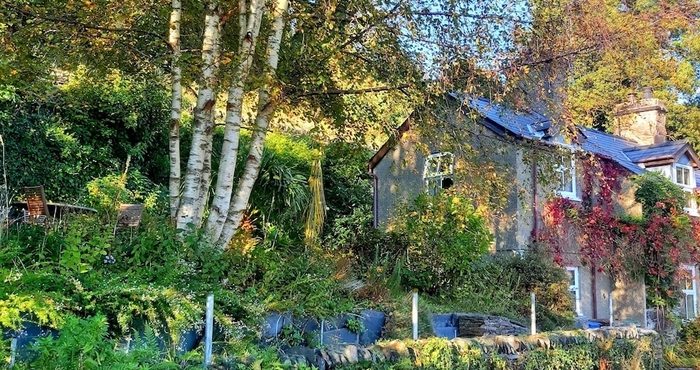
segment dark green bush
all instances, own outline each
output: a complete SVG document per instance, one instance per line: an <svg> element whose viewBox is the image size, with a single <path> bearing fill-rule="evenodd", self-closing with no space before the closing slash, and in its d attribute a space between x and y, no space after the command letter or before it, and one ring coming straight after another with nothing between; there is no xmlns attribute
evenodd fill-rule
<svg viewBox="0 0 700 370"><path fill-rule="evenodd" d="M71 76L71 82L50 93L37 97L0 87L0 124L5 146L7 173L11 195L21 197L23 187L44 184L48 199L58 201L69 201L77 199L89 180L123 170L127 157L131 155L131 168L139 170L147 177L156 182L164 181L168 175L167 139L169 114L167 95L160 85L115 75L105 80L94 80L85 74L77 73Z"/></svg>

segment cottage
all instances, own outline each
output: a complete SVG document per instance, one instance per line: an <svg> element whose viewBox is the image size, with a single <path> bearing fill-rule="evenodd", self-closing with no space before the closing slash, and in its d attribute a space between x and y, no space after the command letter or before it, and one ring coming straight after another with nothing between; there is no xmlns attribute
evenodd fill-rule
<svg viewBox="0 0 700 370"><path fill-rule="evenodd" d="M446 95L446 104L433 112L415 112L397 130L396 134L369 161L369 171L374 180L374 227L389 227L394 212L401 203L409 201L422 192L434 193L456 186L463 186L479 208L488 216L494 239L492 250L496 252L521 252L527 249L545 228L565 226L547 224L545 205L547 200L556 197L579 203L585 198L602 194L585 187L604 186L584 174L593 162L612 169L608 177L614 177L618 184L611 197L616 213L641 214L641 206L635 202L630 176L650 171L660 172L691 194L700 182L700 159L687 141L666 141L666 110L663 102L653 97L651 89L645 87L641 100L631 93L628 101L617 106L614 113L614 135L588 128L561 124L557 119L531 110L525 111L494 103L482 98L465 98L455 94ZM571 290L577 314L590 318L632 322L643 325L647 322L644 280L626 281L611 279L602 269L580 254L576 239L572 238L566 246L561 262L571 274ZM695 318L698 310L696 266L678 266L688 271L688 278L683 288L684 300L679 313L685 318ZM698 205L694 197L689 196L685 212L698 217ZM413 123L419 120L424 123L419 127Z"/></svg>

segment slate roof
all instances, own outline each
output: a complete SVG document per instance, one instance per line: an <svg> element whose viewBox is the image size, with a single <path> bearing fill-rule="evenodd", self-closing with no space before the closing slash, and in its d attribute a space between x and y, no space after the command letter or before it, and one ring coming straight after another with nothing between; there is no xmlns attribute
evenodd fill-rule
<svg viewBox="0 0 700 370"><path fill-rule="evenodd" d="M612 160L631 172L635 174L643 173L645 170L639 166L630 158L625 154L627 150L634 148L637 144L618 136L609 134L598 130L578 126L579 129L585 137L581 146L582 149Z"/></svg>
<svg viewBox="0 0 700 370"><path fill-rule="evenodd" d="M487 119L486 125L489 126L497 125L494 127L488 127L500 134L505 130L517 136L532 139L538 139L544 135L551 127L551 121L545 116L536 112L516 112L501 105L493 103L484 98L472 98L465 101L468 107L474 110Z"/></svg>
<svg viewBox="0 0 700 370"><path fill-rule="evenodd" d="M653 160L668 158L673 158L688 144L686 140L665 142L660 144L642 146L618 136L609 134L598 130L577 126L577 128L582 135L579 145L581 149L614 161L634 174L639 174L646 171L637 164ZM556 144L550 134L551 122L546 116L536 112L515 112L499 104L491 102L483 98L468 98L465 102L468 107L476 111L485 118L483 124L495 132L501 135L508 133L517 137L549 143ZM700 171L696 171L697 183L700 184Z"/></svg>
<svg viewBox="0 0 700 370"><path fill-rule="evenodd" d="M674 159L675 157L682 148L689 143L685 140L678 141L671 141L658 144L643 146L639 146L631 149L625 150L625 154L633 161L637 163L641 163L655 160L670 159Z"/></svg>
<svg viewBox="0 0 700 370"><path fill-rule="evenodd" d="M651 161L675 158L681 150L687 147L696 162L700 161L694 153L686 140L666 142L652 145L642 146L618 136L582 126L576 126L580 134L580 149L613 161L634 174L639 174L646 171L640 164ZM495 133L501 135L508 135L554 145L560 145L552 133L552 122L546 115L533 111L515 111L498 103L494 103L484 98L465 98L458 94L451 93L447 95L458 101L462 101L465 108L474 111L483 118L480 122ZM370 171L384 157L390 145L388 140L369 162ZM410 128L410 117L398 130L398 138ZM696 183L700 185L700 169L695 170Z"/></svg>

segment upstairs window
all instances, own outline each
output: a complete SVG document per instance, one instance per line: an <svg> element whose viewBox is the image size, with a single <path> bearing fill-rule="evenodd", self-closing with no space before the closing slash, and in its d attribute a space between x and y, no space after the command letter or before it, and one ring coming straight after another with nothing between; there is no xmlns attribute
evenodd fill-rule
<svg viewBox="0 0 700 370"><path fill-rule="evenodd" d="M558 167L557 168L557 172L559 172L560 187L559 188L559 194L563 197L571 199L578 200L577 189L575 160L570 156L562 156Z"/></svg>
<svg viewBox="0 0 700 370"><path fill-rule="evenodd" d="M423 176L426 186L426 191L431 195L436 195L440 189L449 189L453 184L452 178L454 171L454 154L447 152L435 153L428 156L425 162Z"/></svg>
<svg viewBox="0 0 700 370"><path fill-rule="evenodd" d="M680 185L686 187L692 187L692 182L691 177L693 174L692 167L683 165L677 164L675 166L675 182Z"/></svg>

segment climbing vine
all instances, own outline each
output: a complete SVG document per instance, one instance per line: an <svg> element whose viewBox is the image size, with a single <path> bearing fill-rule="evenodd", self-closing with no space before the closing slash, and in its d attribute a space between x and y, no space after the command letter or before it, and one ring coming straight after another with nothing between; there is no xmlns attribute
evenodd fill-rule
<svg viewBox="0 0 700 370"><path fill-rule="evenodd" d="M599 272L606 272L617 278L632 279L644 278L647 289L647 299L651 305L663 307L675 307L681 297L679 283L682 276L679 267L683 264L694 264L700 261L700 221L688 215L683 208L688 194L660 174L649 172L631 177L635 187L634 200L642 206L641 215L624 214L619 208L620 200L626 195L622 190L622 180L626 177L621 168L609 161L591 156L582 161L582 197L580 202L560 197L553 197L544 204L543 214L544 228L537 233L537 240L549 246L557 263L564 265L573 263L572 259L579 259L582 264L594 267ZM697 196L697 190L691 196Z"/></svg>

